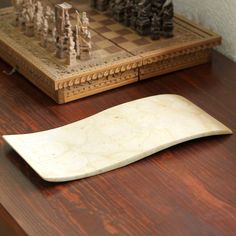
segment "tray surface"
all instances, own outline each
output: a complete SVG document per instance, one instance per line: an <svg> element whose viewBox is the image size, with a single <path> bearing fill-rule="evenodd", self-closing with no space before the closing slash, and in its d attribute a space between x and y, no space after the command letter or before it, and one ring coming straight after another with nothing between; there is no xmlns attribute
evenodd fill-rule
<svg viewBox="0 0 236 236"><path fill-rule="evenodd" d="M148 156L169 147L192 139L213 135L228 134L232 133L231 130L183 97L175 95L159 95L137 100L114 107L82 120L59 128L42 132L22 135L8 135L3 137L42 178L48 181L57 182L78 179L98 174L124 166Z"/></svg>

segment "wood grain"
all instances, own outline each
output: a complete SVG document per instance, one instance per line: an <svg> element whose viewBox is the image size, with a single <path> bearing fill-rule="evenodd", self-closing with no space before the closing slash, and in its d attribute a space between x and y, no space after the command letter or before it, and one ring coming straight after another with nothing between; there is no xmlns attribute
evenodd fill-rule
<svg viewBox="0 0 236 236"><path fill-rule="evenodd" d="M0 221L15 235L103 235L143 235L236 235L236 135L231 136L206 138L179 145L123 168L97 176L77 181L60 184L53 184L43 181L0 137ZM34 132L62 126L89 116L110 107L136 99L148 96L167 93L175 93L186 97L236 132L236 65L215 51L212 64L208 64L162 76L96 95L64 105L57 105L19 74L8 76L1 72L11 68L0 60L0 135L7 134Z"/></svg>

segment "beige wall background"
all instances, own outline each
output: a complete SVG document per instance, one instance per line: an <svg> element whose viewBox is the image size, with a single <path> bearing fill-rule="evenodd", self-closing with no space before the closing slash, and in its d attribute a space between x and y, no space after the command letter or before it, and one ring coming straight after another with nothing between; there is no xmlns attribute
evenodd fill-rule
<svg viewBox="0 0 236 236"><path fill-rule="evenodd" d="M236 0L173 0L175 7L176 13L179 13L209 29L210 29L219 34L223 37L223 42L222 46L216 48L222 53L236 62Z"/></svg>

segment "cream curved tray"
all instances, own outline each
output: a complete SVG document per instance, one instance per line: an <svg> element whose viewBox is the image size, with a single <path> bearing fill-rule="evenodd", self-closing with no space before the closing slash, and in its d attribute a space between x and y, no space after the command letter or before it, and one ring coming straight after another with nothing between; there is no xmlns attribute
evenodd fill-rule
<svg viewBox="0 0 236 236"><path fill-rule="evenodd" d="M74 180L94 175L127 165L171 146L196 138L213 135L230 134L231 130L183 97L175 95L159 95L126 103L109 109L90 117L71 124L66 126L42 132L20 135L8 135L3 137L43 179L54 182Z"/></svg>

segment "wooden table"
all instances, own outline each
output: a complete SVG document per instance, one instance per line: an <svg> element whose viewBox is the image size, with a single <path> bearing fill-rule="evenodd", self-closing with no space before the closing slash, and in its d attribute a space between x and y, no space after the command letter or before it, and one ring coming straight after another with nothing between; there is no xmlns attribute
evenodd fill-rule
<svg viewBox="0 0 236 236"><path fill-rule="evenodd" d="M48 183L42 180L21 158L0 137L0 224L9 235L103 235L133 235L137 236L162 235L236 235L236 135L205 138L185 143L161 152L123 168L97 176L77 181L65 183ZM10 67L0 60L0 135L7 134L34 132L58 127L84 118L110 107L139 98L158 94L173 93L183 95L201 107L228 126L235 132L236 128L236 64L215 51L212 63L155 78L93 96L65 105L58 105L17 73L12 76L5 75L2 70L10 71Z"/></svg>

